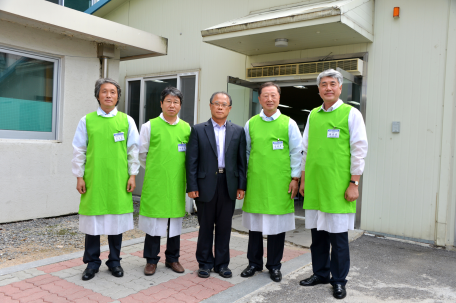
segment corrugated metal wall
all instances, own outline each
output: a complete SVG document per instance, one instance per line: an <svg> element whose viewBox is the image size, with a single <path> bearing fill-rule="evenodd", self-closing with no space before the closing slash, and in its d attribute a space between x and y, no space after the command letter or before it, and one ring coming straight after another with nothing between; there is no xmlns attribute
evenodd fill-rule
<svg viewBox="0 0 456 303"><path fill-rule="evenodd" d="M375 2L375 41L369 48L369 64L367 96L367 129L369 141L369 150L364 177L363 199L361 228L373 231L419 239L434 240L436 204L439 185L440 153L442 129L443 100L448 14L448 0L424 1L401 1L384 0ZM391 132L392 121L401 121L401 131L398 135ZM394 6L401 6L400 18L393 20L392 13Z"/></svg>

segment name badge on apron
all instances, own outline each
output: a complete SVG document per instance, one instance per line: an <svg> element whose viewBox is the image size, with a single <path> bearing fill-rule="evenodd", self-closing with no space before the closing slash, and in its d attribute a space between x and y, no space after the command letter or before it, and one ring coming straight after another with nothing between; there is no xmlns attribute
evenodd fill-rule
<svg viewBox="0 0 456 303"><path fill-rule="evenodd" d="M327 138L339 138L340 130L338 129L328 129L327 132Z"/></svg>
<svg viewBox="0 0 456 303"><path fill-rule="evenodd" d="M125 141L123 140L125 140L124 133L122 132L118 132L120 133L116 133L114 134L114 138L115 142Z"/></svg>
<svg viewBox="0 0 456 303"><path fill-rule="evenodd" d="M281 141L280 142L279 137L277 141L273 141L273 150L283 150L283 141Z"/></svg>
<svg viewBox="0 0 456 303"><path fill-rule="evenodd" d="M186 152L186 144L184 143L180 143L182 144L178 144L178 151L181 152Z"/></svg>

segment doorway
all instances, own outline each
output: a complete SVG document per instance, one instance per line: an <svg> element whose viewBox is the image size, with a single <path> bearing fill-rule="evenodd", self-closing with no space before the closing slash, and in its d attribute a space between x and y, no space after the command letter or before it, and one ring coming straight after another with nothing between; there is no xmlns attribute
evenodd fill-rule
<svg viewBox="0 0 456 303"><path fill-rule="evenodd" d="M273 81L281 87L281 93L279 109L284 114L295 120L300 130L302 136L311 110L322 105L323 101L319 95L318 87L315 79L290 82L292 81ZM250 101L249 114L245 119L244 123L253 116L260 113L261 107L258 101L258 90L262 83L267 82L252 82L232 77L228 77L228 92L233 98L233 105L236 100L232 94L236 91L242 91L243 98L242 102ZM362 112L361 103L361 99L362 77L356 77L349 73L339 68L336 69L343 74L343 81L342 92L340 99L344 102L356 108ZM304 218L305 214L303 207L303 197L298 193L294 200L295 206L295 215ZM243 200L236 203L236 208L241 208ZM361 204L361 194L357 204Z"/></svg>

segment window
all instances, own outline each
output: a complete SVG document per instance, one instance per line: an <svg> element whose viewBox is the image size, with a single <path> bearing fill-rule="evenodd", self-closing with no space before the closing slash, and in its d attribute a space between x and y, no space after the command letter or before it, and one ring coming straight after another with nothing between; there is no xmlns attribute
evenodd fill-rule
<svg viewBox="0 0 456 303"><path fill-rule="evenodd" d="M164 88L171 86L177 87L182 92L184 96L181 109L179 113L179 117L191 125L195 124L197 120L197 112L198 72L192 72L168 76L145 78L136 78L127 80L126 105L126 111L135 121L139 129L142 124L150 120L159 116L162 111L160 104L160 95Z"/></svg>
<svg viewBox="0 0 456 303"><path fill-rule="evenodd" d="M100 0L47 0L47 1L64 6L70 8L80 11L84 12L93 5Z"/></svg>
<svg viewBox="0 0 456 303"><path fill-rule="evenodd" d="M0 48L0 138L31 139L41 139L56 140L56 123L59 59L51 58L14 50Z"/></svg>

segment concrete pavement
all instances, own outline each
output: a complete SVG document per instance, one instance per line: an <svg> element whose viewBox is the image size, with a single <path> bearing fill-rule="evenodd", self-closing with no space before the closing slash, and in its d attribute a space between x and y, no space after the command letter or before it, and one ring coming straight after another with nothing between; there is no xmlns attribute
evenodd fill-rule
<svg viewBox="0 0 456 303"><path fill-rule="evenodd" d="M331 302L372 303L388 302L393 303L409 303L416 302L439 303L456 302L456 252L432 247L425 245L407 243L395 240L367 236L363 236L350 244L351 266L347 281L347 297L343 300L338 300L332 297L332 287L328 285L319 285L312 287L303 287L299 285L299 281L308 277L312 274L311 264L300 268L283 278L282 283L270 284L240 299L236 303L316 302L327 303Z"/></svg>

